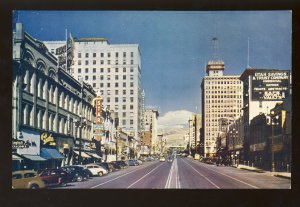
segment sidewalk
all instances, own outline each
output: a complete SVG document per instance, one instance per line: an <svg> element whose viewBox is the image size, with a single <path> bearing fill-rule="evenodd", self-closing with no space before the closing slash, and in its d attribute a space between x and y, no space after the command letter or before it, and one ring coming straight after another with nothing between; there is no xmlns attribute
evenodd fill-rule
<svg viewBox="0 0 300 207"><path fill-rule="evenodd" d="M233 165L231 166L239 169L251 171L259 173L265 173L271 176L281 177L284 178L291 179L291 173L285 172L277 172L265 171L261 169L245 165L240 164L237 166Z"/></svg>

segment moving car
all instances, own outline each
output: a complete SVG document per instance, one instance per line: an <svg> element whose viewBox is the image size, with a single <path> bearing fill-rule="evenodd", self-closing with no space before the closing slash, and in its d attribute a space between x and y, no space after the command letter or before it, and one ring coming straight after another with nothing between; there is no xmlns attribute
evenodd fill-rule
<svg viewBox="0 0 300 207"><path fill-rule="evenodd" d="M119 164L115 162L111 162L111 163L116 171L117 170L124 169L122 168L124 167Z"/></svg>
<svg viewBox="0 0 300 207"><path fill-rule="evenodd" d="M194 156L194 160L199 160L200 159L200 155L199 154L195 154Z"/></svg>
<svg viewBox="0 0 300 207"><path fill-rule="evenodd" d="M213 164L212 160L208 157L204 157L199 160L202 162L208 164Z"/></svg>
<svg viewBox="0 0 300 207"><path fill-rule="evenodd" d="M90 175L87 169L84 169L84 167L78 166L65 166L60 169L62 169L69 173L73 178L72 177L72 181L82 182L83 181L89 179Z"/></svg>
<svg viewBox="0 0 300 207"><path fill-rule="evenodd" d="M108 174L108 170L101 166L94 164L89 164L84 166L90 171L93 176L102 176Z"/></svg>
<svg viewBox="0 0 300 207"><path fill-rule="evenodd" d="M126 162L122 160L123 161L114 161L121 166L123 167L121 168L125 168L128 167L127 163Z"/></svg>
<svg viewBox="0 0 300 207"><path fill-rule="evenodd" d="M165 157L161 156L159 160L161 162L162 162L166 161Z"/></svg>
<svg viewBox="0 0 300 207"><path fill-rule="evenodd" d="M38 176L37 172L36 172L32 170L25 170L23 171L17 171L12 173L12 188L15 189L34 189L45 188L46 186L43 180Z"/></svg>
<svg viewBox="0 0 300 207"><path fill-rule="evenodd" d="M143 163L143 161L139 159L136 161L140 164L138 165L142 165Z"/></svg>
<svg viewBox="0 0 300 207"><path fill-rule="evenodd" d="M66 183L72 182L73 176L62 169L44 169L46 170L42 170L39 175L43 181L44 181L47 186L51 186L56 185L65 186L68 184Z"/></svg>

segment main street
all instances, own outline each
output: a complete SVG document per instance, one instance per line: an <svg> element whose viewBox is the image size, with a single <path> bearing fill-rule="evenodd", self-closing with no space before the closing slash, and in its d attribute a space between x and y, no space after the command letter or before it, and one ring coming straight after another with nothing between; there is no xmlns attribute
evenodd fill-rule
<svg viewBox="0 0 300 207"><path fill-rule="evenodd" d="M126 169L120 171L114 172L102 177L94 177L84 182L69 183L68 186L58 188L77 189L110 189L114 188L123 189L132 189L136 188L151 189L163 189L167 188L176 189L289 189L291 185L291 181L288 179L275 177L268 173L262 173L252 172L231 167L218 166L214 165L210 165L188 158L177 157L173 162L160 162L158 161L146 162L139 166L131 166Z"/></svg>

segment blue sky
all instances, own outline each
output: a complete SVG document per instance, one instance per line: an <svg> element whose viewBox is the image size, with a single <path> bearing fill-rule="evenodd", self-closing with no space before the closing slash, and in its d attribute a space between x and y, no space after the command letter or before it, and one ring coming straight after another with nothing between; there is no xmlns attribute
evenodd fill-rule
<svg viewBox="0 0 300 207"><path fill-rule="evenodd" d="M36 39L43 40L65 40L65 28L76 37L102 37L108 39L111 44L139 44L142 56L142 85L146 94L146 104L159 108L161 115L171 111L182 110L200 112L201 105L200 92L200 84L204 74L205 63L212 58L212 38L216 33L219 40L219 53L221 58L225 63L225 75L240 75L245 69L247 65L247 53L248 37L250 41L250 67L257 68L291 69L291 18L291 11L244 11L240 12L218 11L211 12L207 11L98 11L19 11L19 21L23 23L27 32Z"/></svg>

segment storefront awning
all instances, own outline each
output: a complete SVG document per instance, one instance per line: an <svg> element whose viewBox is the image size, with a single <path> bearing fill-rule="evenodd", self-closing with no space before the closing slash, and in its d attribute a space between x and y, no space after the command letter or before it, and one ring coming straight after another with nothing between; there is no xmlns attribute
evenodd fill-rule
<svg viewBox="0 0 300 207"><path fill-rule="evenodd" d="M47 160L37 155L21 155L24 157L33 161L45 161Z"/></svg>
<svg viewBox="0 0 300 207"><path fill-rule="evenodd" d="M87 154L95 158L100 159L102 158L98 155L94 153L89 153Z"/></svg>
<svg viewBox="0 0 300 207"><path fill-rule="evenodd" d="M91 158L89 155L82 151L81 152L81 157L84 158ZM74 154L75 152L78 156L79 155L79 151L75 151L74 149Z"/></svg>
<svg viewBox="0 0 300 207"><path fill-rule="evenodd" d="M56 149L46 148L41 148L41 157L42 157L48 160L51 159L64 159L64 155L63 157Z"/></svg>
<svg viewBox="0 0 300 207"><path fill-rule="evenodd" d="M24 160L22 158L16 155L12 155L12 160L16 160L19 161Z"/></svg>

